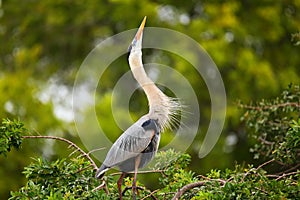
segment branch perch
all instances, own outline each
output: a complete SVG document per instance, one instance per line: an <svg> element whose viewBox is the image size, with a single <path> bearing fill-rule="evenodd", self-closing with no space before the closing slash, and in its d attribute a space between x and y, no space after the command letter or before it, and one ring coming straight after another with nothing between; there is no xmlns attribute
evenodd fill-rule
<svg viewBox="0 0 300 200"><path fill-rule="evenodd" d="M84 157L90 161L94 169L97 170L98 167L97 166L90 156L89 155L89 154L84 151L74 143L69 140L66 139L61 137L53 136L45 136L39 135L37 136L21 136L25 139L29 138L30 139L35 138L46 139L50 139L62 141L70 145L70 147L72 147L78 151L79 151L80 154Z"/></svg>
<svg viewBox="0 0 300 200"><path fill-rule="evenodd" d="M177 192L172 199L173 200L179 200L182 195L187 191L193 189L193 188L205 185L208 181L204 180L206 181L201 181L193 183L188 184L184 186L180 189ZM217 179L211 179L211 181L213 180L218 181L222 184L220 185L224 185L226 182L225 180Z"/></svg>

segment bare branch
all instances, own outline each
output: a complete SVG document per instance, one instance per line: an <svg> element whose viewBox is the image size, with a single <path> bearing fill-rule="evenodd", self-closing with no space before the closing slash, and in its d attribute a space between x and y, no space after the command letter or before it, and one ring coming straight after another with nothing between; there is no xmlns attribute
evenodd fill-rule
<svg viewBox="0 0 300 200"><path fill-rule="evenodd" d="M299 162L298 164L297 164L294 166L290 168L289 168L286 170L282 172L281 173L281 174L287 173L299 168L300 164ZM280 174L280 173L279 173L279 174Z"/></svg>
<svg viewBox="0 0 300 200"><path fill-rule="evenodd" d="M276 142L271 142L261 137L258 138L260 142L261 141L263 144L270 145L274 145L275 143Z"/></svg>
<svg viewBox="0 0 300 200"><path fill-rule="evenodd" d="M150 197L155 200L158 200L153 194L157 192L159 190L156 190L152 192L149 190L148 190L145 188L138 186L137 185L137 190L143 190L149 192L149 195L148 195L141 199L141 200L146 199L149 197ZM127 187L129 186L125 187L124 191L123 189L122 195L125 195L125 192L130 189L132 189L132 187Z"/></svg>
<svg viewBox="0 0 300 200"><path fill-rule="evenodd" d="M275 161L275 159L272 159L268 161L264 163L263 163L256 168L256 170L257 170Z"/></svg>
<svg viewBox="0 0 300 200"><path fill-rule="evenodd" d="M87 169L91 167L92 167L92 165L88 165L87 167L80 169L74 173L79 173L86 170Z"/></svg>
<svg viewBox="0 0 300 200"><path fill-rule="evenodd" d="M97 166L95 163L88 154L79 147L74 143L69 140L66 139L61 137L53 136L48 136L38 135L36 136L23 136L24 140L25 139L31 138L29 139L35 138L50 139L62 141L68 144L69 144L69 146L75 149L80 152L81 155L90 161L94 169L97 170L98 167Z"/></svg>
<svg viewBox="0 0 300 200"><path fill-rule="evenodd" d="M243 182L245 178L245 177L249 175L251 171L252 173L253 170L257 170L256 171L265 166L273 162L275 162L275 159L272 159L268 161L264 163L263 163L256 168L255 169L251 169L245 173L242 179Z"/></svg>
<svg viewBox="0 0 300 200"><path fill-rule="evenodd" d="M204 180L206 181L201 181L193 183L188 184L184 186L180 189L177 192L172 199L173 200L179 200L182 195L187 191L193 189L193 188L205 185L208 181L209 180ZM227 182L225 180L219 179L210 179L210 181L216 181L220 182L221 185L223 185Z"/></svg>
<svg viewBox="0 0 300 200"><path fill-rule="evenodd" d="M92 153L97 152L95 151L100 151L106 149L106 147L104 147L100 148L94 149L88 152L87 154L90 155Z"/></svg>
<svg viewBox="0 0 300 200"><path fill-rule="evenodd" d="M144 200L148 198L148 197L152 197L154 199L158 199L153 195L159 191L159 189L156 190L152 191L151 193L141 199L142 200Z"/></svg>
<svg viewBox="0 0 300 200"><path fill-rule="evenodd" d="M103 188L105 191L107 195L109 193L107 187L106 182L103 180L101 184L92 190L92 192L94 192Z"/></svg>
<svg viewBox="0 0 300 200"><path fill-rule="evenodd" d="M280 176L277 178L276 177L276 181L281 179L287 176L298 174L300 174L300 171L293 171L295 172L286 173L285 175L285 173Z"/></svg>
<svg viewBox="0 0 300 200"><path fill-rule="evenodd" d="M256 189L268 195L270 194L264 190L257 187L254 188Z"/></svg>
<svg viewBox="0 0 300 200"><path fill-rule="evenodd" d="M240 104L239 107L251 110L257 110L259 111L269 109L283 107L290 106L298 108L300 108L300 103L296 102L286 102L288 103L284 103L272 105L258 106L244 105Z"/></svg>

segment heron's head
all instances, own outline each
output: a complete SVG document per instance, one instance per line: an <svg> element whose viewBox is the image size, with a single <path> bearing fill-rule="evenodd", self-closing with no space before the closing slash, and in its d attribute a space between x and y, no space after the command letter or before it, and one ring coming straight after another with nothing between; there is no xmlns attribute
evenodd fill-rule
<svg viewBox="0 0 300 200"><path fill-rule="evenodd" d="M128 49L129 54L132 54L137 52L141 52L142 46L142 42L143 32L146 20L146 16L145 16L135 36L133 40Z"/></svg>

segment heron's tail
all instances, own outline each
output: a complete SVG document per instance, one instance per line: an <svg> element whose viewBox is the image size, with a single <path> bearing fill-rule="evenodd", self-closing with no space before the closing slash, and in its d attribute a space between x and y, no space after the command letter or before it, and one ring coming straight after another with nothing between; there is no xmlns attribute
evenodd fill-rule
<svg viewBox="0 0 300 200"><path fill-rule="evenodd" d="M104 175L107 170L108 170L110 169L106 166L104 165L100 165L102 166L97 170L95 177L99 179L101 179Z"/></svg>

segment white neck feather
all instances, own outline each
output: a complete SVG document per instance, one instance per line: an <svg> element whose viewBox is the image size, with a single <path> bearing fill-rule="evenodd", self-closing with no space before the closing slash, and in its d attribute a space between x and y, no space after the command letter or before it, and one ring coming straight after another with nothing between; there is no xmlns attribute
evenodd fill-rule
<svg viewBox="0 0 300 200"><path fill-rule="evenodd" d="M162 129L163 129L170 124L172 117L175 113L174 112L178 111L180 106L171 98L165 95L154 83L147 75L143 67L142 59L142 55L141 51L131 53L129 57L129 61L130 67L134 77L143 89L147 97L149 105L149 115L155 119L157 119Z"/></svg>

